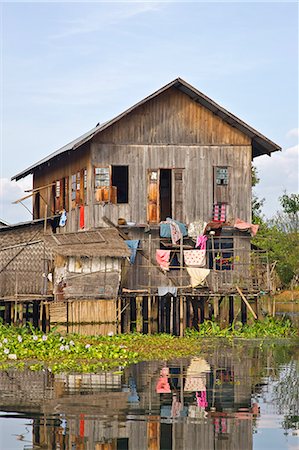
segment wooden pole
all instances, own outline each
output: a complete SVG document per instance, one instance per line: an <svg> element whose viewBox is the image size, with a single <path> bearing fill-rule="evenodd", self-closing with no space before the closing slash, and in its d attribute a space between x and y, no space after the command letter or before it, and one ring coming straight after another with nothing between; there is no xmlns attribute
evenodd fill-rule
<svg viewBox="0 0 299 450"><path fill-rule="evenodd" d="M142 332L143 326L142 307L142 302L143 298L139 296L137 296L136 299L136 331L138 332Z"/></svg>
<svg viewBox="0 0 299 450"><path fill-rule="evenodd" d="M179 333L180 337L183 337L184 331L184 322L183 324L184 310L183 298L182 294L179 298Z"/></svg>
<svg viewBox="0 0 299 450"><path fill-rule="evenodd" d="M23 303L20 303L19 306L19 324L22 325L23 325Z"/></svg>
<svg viewBox="0 0 299 450"><path fill-rule="evenodd" d="M249 310L252 314L255 319L257 319L257 316L249 303L245 297L241 290L237 285L236 288L239 294Z"/></svg>

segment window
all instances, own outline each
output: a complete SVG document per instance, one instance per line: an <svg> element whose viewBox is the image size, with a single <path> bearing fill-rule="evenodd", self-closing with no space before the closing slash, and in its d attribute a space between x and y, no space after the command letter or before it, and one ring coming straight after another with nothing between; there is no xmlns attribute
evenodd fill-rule
<svg viewBox="0 0 299 450"><path fill-rule="evenodd" d="M214 204L220 203L224 203L229 204L230 202L230 172L229 167L225 166L218 166L214 168Z"/></svg>
<svg viewBox="0 0 299 450"><path fill-rule="evenodd" d="M216 167L216 184L219 185L228 185L228 168L226 167Z"/></svg>
<svg viewBox="0 0 299 450"><path fill-rule="evenodd" d="M112 171L110 166L107 167L96 167L94 173L95 200L98 202L103 202L108 203L106 202L116 203L117 188L111 185L111 179L112 181L111 173Z"/></svg>
<svg viewBox="0 0 299 450"><path fill-rule="evenodd" d="M116 194L117 200L116 198L117 203L121 204L122 203L128 203L128 166L112 166L112 187L116 187Z"/></svg>
<svg viewBox="0 0 299 450"><path fill-rule="evenodd" d="M87 169L84 169L83 171L84 187L83 185L84 195L84 203L86 203L87 197Z"/></svg>
<svg viewBox="0 0 299 450"><path fill-rule="evenodd" d="M73 174L71 177L71 194L72 208L74 208L76 204L76 174Z"/></svg>
<svg viewBox="0 0 299 450"><path fill-rule="evenodd" d="M234 270L234 257L233 238L223 236L225 237L213 237L213 246L210 238L208 242L209 266L210 269L215 269L220 271L227 270Z"/></svg>

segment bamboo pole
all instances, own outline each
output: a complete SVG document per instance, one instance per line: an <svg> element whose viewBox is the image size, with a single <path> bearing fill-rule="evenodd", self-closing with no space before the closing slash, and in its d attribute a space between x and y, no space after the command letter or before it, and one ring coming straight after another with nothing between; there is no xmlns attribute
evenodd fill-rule
<svg viewBox="0 0 299 450"><path fill-rule="evenodd" d="M247 307L250 311L255 319L257 320L257 316L249 303L245 297L241 290L237 285L236 288L239 294L246 305Z"/></svg>

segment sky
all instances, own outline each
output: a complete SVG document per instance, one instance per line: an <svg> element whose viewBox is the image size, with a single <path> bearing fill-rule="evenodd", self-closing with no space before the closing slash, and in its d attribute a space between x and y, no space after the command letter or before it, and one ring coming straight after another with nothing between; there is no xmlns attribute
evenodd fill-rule
<svg viewBox="0 0 299 450"><path fill-rule="evenodd" d="M12 201L24 196L24 189L30 188L32 181L30 176L16 183L9 181L11 177L95 126L110 119L177 77L182 78L282 147L283 151L254 159L261 180L255 191L258 196L265 198L264 213L269 218L280 208L278 198L285 190L289 193L298 191L298 6L296 2L134 2L1 2L1 55L0 186L0 218L12 223L30 219L30 215L20 204L12 206Z"/></svg>

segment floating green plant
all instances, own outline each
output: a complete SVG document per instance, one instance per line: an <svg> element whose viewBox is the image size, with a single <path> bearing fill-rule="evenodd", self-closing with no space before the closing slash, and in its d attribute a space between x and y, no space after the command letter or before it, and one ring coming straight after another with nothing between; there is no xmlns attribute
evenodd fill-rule
<svg viewBox="0 0 299 450"><path fill-rule="evenodd" d="M198 354L203 350L208 351L213 349L215 342L203 338L208 337L230 338L221 340L221 345L230 345L234 338L244 338L291 337L296 336L297 332L292 326L290 321L286 319L282 320L268 318L261 322L257 321L252 325L244 325L237 323L225 329L221 329L218 324L212 321L207 321L200 325L199 331L188 329L184 338L179 338L167 334L143 335L138 333L109 336L60 335L55 329L46 334L29 326L20 327L0 325L0 370L5 370L11 366L19 370L27 368L33 371L48 370L54 373L63 372L96 372L106 370L119 370L133 363L149 360L165 360L190 356Z"/></svg>

